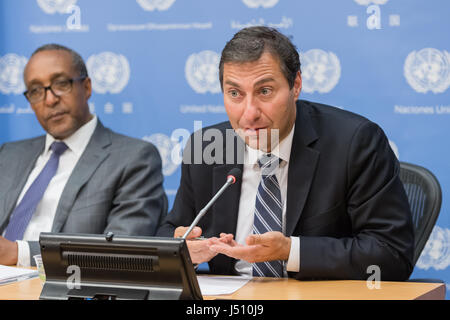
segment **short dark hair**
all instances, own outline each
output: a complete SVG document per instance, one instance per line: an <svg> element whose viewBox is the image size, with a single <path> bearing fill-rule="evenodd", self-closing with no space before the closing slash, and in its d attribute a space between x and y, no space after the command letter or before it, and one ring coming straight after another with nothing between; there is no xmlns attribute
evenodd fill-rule
<svg viewBox="0 0 450 320"><path fill-rule="evenodd" d="M219 76L222 89L223 91L223 71L225 63L239 63L252 62L258 60L264 52L270 52L273 56L279 60L281 70L283 74L288 82L291 89L293 87L297 72L300 71L300 59L296 48L288 37L273 28L262 26L255 26L242 29L236 33L232 39L227 43L222 51L221 59L219 65Z"/></svg>
<svg viewBox="0 0 450 320"><path fill-rule="evenodd" d="M68 52L71 55L73 68L79 73L79 77L88 77L88 74L86 66L84 61L80 55L78 53L71 49L62 45L51 43L53 44L46 44L36 49L31 56L32 57L36 54L40 52L45 51L60 50Z"/></svg>

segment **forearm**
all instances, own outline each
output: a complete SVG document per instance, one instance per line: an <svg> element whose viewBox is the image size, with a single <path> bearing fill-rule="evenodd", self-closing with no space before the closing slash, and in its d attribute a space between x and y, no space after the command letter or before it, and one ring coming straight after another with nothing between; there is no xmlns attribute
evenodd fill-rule
<svg viewBox="0 0 450 320"><path fill-rule="evenodd" d="M388 244L368 235L361 235L353 238L342 238L340 239L328 237L300 237L300 271L294 276L298 279L308 279L312 278L321 279L351 279L364 280L368 278L367 268L372 265L379 266L381 273L381 280L401 281L408 279L413 268L407 260Z"/></svg>

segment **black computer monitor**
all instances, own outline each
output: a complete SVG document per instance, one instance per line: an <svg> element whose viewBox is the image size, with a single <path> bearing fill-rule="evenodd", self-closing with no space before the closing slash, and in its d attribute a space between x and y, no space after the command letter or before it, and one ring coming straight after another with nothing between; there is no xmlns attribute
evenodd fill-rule
<svg viewBox="0 0 450 320"><path fill-rule="evenodd" d="M46 280L39 299L142 299L146 300L161 299L167 300L190 299L202 299L201 293L185 240L174 238L140 237L105 235L71 234L41 233L39 242L46 276Z"/></svg>

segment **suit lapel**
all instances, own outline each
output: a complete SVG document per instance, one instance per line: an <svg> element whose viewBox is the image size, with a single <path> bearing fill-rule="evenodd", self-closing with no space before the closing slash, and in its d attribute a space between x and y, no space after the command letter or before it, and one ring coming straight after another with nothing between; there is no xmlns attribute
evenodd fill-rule
<svg viewBox="0 0 450 320"><path fill-rule="evenodd" d="M3 226L13 210L21 192L24 187L29 176L34 167L37 160L44 150L45 144L45 135L36 139L30 140L30 143L17 150L17 160L18 162L14 180L10 187L10 190L6 192L2 206L4 214L1 216L0 226Z"/></svg>
<svg viewBox="0 0 450 320"><path fill-rule="evenodd" d="M213 226L212 230L220 230L220 232L235 234L236 230L239 206L240 193L242 181L240 178L234 185L229 186L227 190L220 197L213 206ZM242 170L243 169L243 165L221 165L223 166L218 166L213 169L213 195L221 188L226 181L228 172L233 168L238 167Z"/></svg>
<svg viewBox="0 0 450 320"><path fill-rule="evenodd" d="M286 220L286 235L291 236L298 222L309 193L309 192L319 158L320 152L309 147L309 145L318 139L318 137L312 125L311 119L305 105L298 102L296 123L289 164L287 197Z"/></svg>
<svg viewBox="0 0 450 320"><path fill-rule="evenodd" d="M104 128L99 120L97 126L86 148L75 167L65 187L60 199L55 216L52 228L52 232L60 232L65 224L68 215L76 200L80 190L88 181L103 161L109 156L109 152L107 148L111 143L110 132Z"/></svg>
<svg viewBox="0 0 450 320"><path fill-rule="evenodd" d="M241 177L235 184L228 187L228 188L216 202L212 209L214 217L213 222L213 230L220 230L220 232L235 234L236 230L242 181ZM226 138L225 140L232 139L233 143L233 154L228 150L226 149L231 147L227 141L224 141L223 152L223 163L225 164L215 166L213 169L213 177L212 181L213 195L223 186L226 181L229 171L234 168L238 168L243 172L243 166L245 145L243 142L232 130L231 125L224 130L231 130L223 133Z"/></svg>

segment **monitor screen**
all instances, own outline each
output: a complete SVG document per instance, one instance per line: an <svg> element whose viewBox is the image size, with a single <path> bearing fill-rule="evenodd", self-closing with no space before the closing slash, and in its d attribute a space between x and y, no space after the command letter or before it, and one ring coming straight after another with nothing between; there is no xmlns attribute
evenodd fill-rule
<svg viewBox="0 0 450 320"><path fill-rule="evenodd" d="M143 299L147 300L160 299L168 300L187 299L202 299L201 293L194 268L184 239L178 238L141 237L105 235L71 234L41 233L39 242L46 276L46 280L40 296L41 299L106 299L110 300L129 299Z"/></svg>

